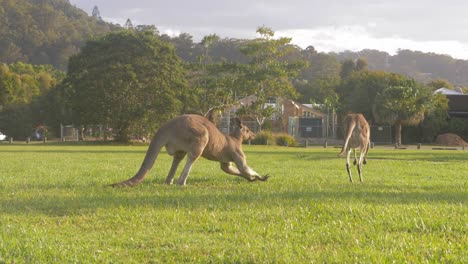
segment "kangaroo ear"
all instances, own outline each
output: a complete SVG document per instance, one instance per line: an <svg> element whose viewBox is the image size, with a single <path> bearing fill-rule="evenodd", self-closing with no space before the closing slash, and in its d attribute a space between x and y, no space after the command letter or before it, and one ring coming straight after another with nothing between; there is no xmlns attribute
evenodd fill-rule
<svg viewBox="0 0 468 264"><path fill-rule="evenodd" d="M213 112L211 109L208 114L208 117L207 117L209 121L213 123L214 124L215 124L214 115L213 117Z"/></svg>
<svg viewBox="0 0 468 264"><path fill-rule="evenodd" d="M242 127L242 123L240 119L239 119L237 116L234 120L236 126Z"/></svg>

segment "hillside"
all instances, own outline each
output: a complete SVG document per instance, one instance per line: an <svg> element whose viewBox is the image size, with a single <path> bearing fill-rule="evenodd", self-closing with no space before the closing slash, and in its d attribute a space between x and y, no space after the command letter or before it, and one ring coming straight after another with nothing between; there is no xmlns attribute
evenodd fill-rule
<svg viewBox="0 0 468 264"><path fill-rule="evenodd" d="M89 39L120 28L119 26L110 24L95 18L91 17L84 11L71 5L68 0L0 0L0 48L0 61L7 64L16 62L19 60L27 63L38 64L53 64L57 69L65 70L70 56L78 52L80 47Z"/></svg>
<svg viewBox="0 0 468 264"><path fill-rule="evenodd" d="M374 50L363 50L359 52L353 52L329 53L341 61L349 59L365 58L368 63L369 70L380 70L407 75L419 81L426 83L432 80L439 79L445 79L454 85L464 87L468 86L468 61L455 59L450 56L432 53L424 53L419 51L403 50L399 50L397 54L391 55L385 52Z"/></svg>
<svg viewBox="0 0 468 264"><path fill-rule="evenodd" d="M34 64L51 64L58 69L66 70L69 56L77 53L87 40L94 38L112 31L122 29L122 27L103 21L98 17L89 16L86 12L74 6L67 0L0 0L0 55L0 63L14 63L18 61ZM318 54L308 51L312 46L304 50L297 47L296 57L304 57L311 62L310 76L305 79L321 78L325 75L337 75L335 61L342 61L349 59L365 58L368 63L369 70L380 70L407 75L425 83L437 79L445 79L456 86L468 87L468 60L458 60L446 55L406 50L401 50L395 55L376 50L363 50L359 52L347 52ZM218 40L210 48L210 60L215 61L227 61L245 63L245 58L239 50L246 40L226 38ZM188 32L175 37L161 34L161 38L174 44L180 57L186 61L195 62L206 52L202 44L193 42L193 38Z"/></svg>

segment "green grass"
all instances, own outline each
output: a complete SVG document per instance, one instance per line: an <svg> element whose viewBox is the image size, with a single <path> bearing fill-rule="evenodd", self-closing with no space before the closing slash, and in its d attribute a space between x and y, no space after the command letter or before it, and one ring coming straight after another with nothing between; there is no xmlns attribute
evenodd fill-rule
<svg viewBox="0 0 468 264"><path fill-rule="evenodd" d="M185 187L163 185L171 160L166 153L160 155L153 169L142 184L134 188L112 188L105 186L134 175L142 161L147 146L90 146L16 145L0 144L0 263L177 263L184 262L213 263L387 263L391 262L432 263L467 263L468 219L468 151L377 150L370 150L368 165L364 166L364 182L349 183L345 168L345 159L337 158L338 149L273 147L269 146L245 146L249 165L260 174L270 173L271 177L267 182L250 183L240 178L224 174L217 163L202 159L196 162ZM354 166L354 179L359 180Z"/></svg>

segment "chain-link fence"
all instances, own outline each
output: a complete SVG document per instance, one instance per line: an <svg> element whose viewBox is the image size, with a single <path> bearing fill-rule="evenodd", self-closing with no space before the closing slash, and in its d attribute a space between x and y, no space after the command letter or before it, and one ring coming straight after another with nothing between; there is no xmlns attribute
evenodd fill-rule
<svg viewBox="0 0 468 264"><path fill-rule="evenodd" d="M343 140L344 136L344 131L342 126L332 123L326 122L327 118L308 118L290 117L289 122L288 133L293 136L297 138L327 139ZM371 129L371 141L377 144L391 144L393 140L391 126L387 125L374 125L370 127Z"/></svg>
<svg viewBox="0 0 468 264"><path fill-rule="evenodd" d="M60 135L61 139L61 141L78 141L79 137L79 130L72 125L67 125L65 126L61 125Z"/></svg>

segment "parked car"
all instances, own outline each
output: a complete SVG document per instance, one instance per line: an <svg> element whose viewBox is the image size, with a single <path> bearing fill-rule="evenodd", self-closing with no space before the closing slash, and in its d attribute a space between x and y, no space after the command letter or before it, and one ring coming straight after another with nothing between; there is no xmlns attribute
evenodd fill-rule
<svg viewBox="0 0 468 264"><path fill-rule="evenodd" d="M6 136L5 134L4 136L4 134L0 132L0 141L1 141L5 140Z"/></svg>

